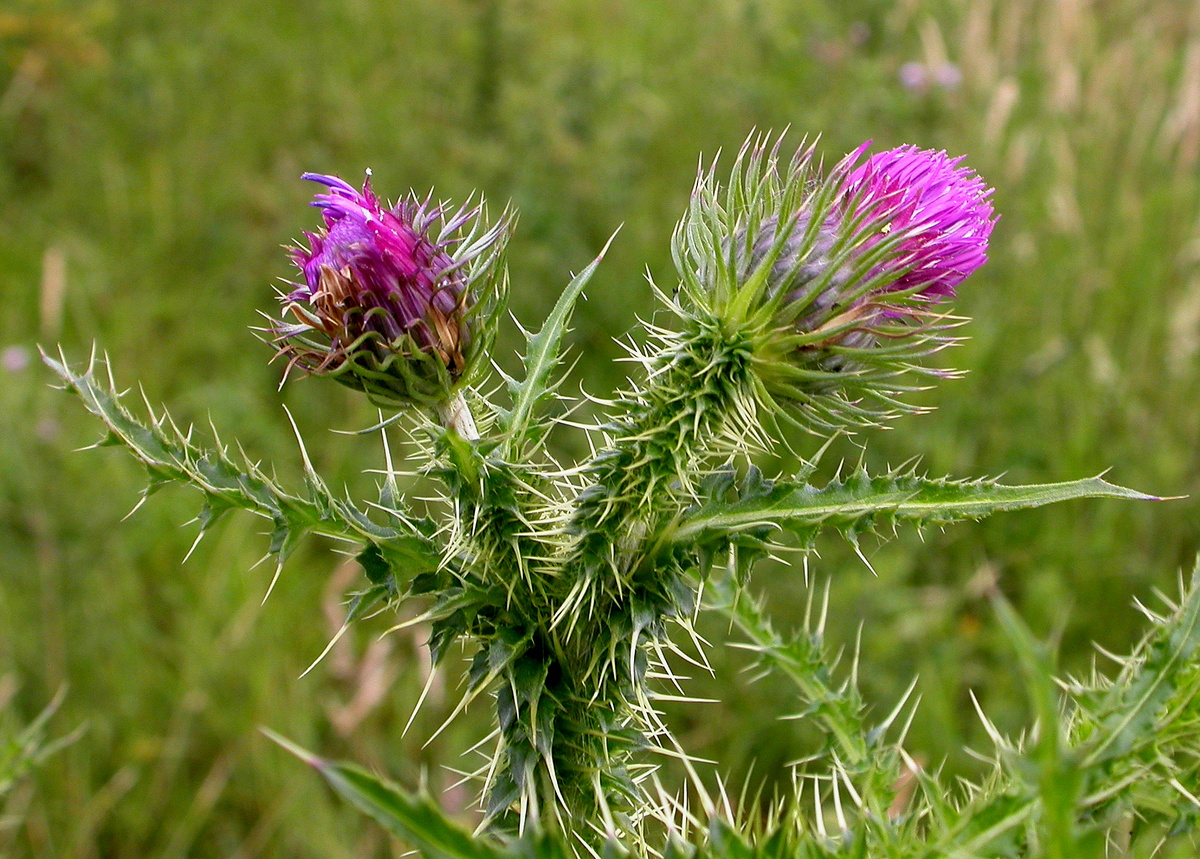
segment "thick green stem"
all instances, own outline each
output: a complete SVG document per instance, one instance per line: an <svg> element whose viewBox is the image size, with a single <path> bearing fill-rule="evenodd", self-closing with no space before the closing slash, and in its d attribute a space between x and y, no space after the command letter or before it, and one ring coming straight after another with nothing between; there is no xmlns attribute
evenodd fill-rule
<svg viewBox="0 0 1200 859"><path fill-rule="evenodd" d="M667 619L690 611L692 587L676 564L659 560L650 537L692 500L690 484L702 462L729 448L720 441L734 415L745 415L753 373L749 349L738 339L698 322L670 344L643 390L623 401L625 416L611 428L611 443L594 458L588 472L590 484L580 495L568 529L575 538L547 586L551 599L541 632L547 669L546 689L562 714L555 721L551 755L558 780L573 815L595 814L597 803L619 809L637 794L625 766L633 752L645 744L646 719L638 708L645 699L646 644L663 636ZM604 796L594 796L595 772L599 771Z"/></svg>
<svg viewBox="0 0 1200 859"><path fill-rule="evenodd" d="M438 410L439 419L446 428L455 430L461 438L467 441L477 441L480 437L473 416L465 399L460 391L456 391L450 400L439 405Z"/></svg>
<svg viewBox="0 0 1200 859"><path fill-rule="evenodd" d="M666 356L643 392L627 401L628 415L616 428L611 445L597 454L588 471L592 484L580 496L570 529L579 536L565 567L574 591L582 578L598 603L574 640L586 652L595 653L595 627L605 625L613 612L628 613L637 597L656 589L654 563L647 564L645 540L662 523L692 501L691 486L699 463L711 458L729 421L750 396L753 369L748 344L721 331L719 327L695 324L695 329L678 339L677 348ZM659 608L669 609L674 599L662 593Z"/></svg>
<svg viewBox="0 0 1200 859"><path fill-rule="evenodd" d="M646 745L647 714L640 712L646 700L647 643L663 638L668 619L691 611L692 584L674 558L660 558L654 535L694 499L690 484L704 462L730 449L721 439L729 433L731 419L745 420L753 383L750 346L713 325L696 322L666 345L644 388L623 400L624 414L610 428L610 445L597 454L587 472L590 485L578 496L564 546L557 528L543 534L531 515L538 493L522 470L485 452L488 444L468 443L446 408L447 425L457 430L458 441L448 434L449 479L473 559L469 565L483 590L504 592L504 598L474 612L470 623L491 664L496 636L525 643L502 670L505 687L500 715L506 753L493 796L501 809L508 791L516 788L546 821L561 804L562 821L593 818L604 808L627 809L638 792L626 767L633 753Z"/></svg>

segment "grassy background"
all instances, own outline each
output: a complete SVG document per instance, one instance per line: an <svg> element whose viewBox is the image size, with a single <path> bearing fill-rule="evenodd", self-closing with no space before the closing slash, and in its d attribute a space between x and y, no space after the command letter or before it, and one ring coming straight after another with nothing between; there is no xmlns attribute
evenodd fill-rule
<svg viewBox="0 0 1200 859"><path fill-rule="evenodd" d="M1197 495L1200 461L1200 2L726 0L722 2L509 0L275 0L163 4L149 0L19 0L0 13L0 296L0 727L28 722L64 683L70 688L55 728L88 730L0 805L0 855L107 857L393 856L401 852L256 731L263 724L325 754L353 758L414 784L424 771L449 808L470 805L447 767L474 768L458 756L482 735L485 711L423 745L455 703L454 677L440 679L410 731L401 733L427 672L420 631L378 639L391 617L356 631L312 675L296 680L339 624L340 597L358 573L327 545L312 543L290 561L268 603L260 605L272 575L259 522L232 517L185 562L196 498L168 489L124 522L143 481L120 451L72 452L98 435L79 405L49 389L34 346L59 342L79 361L95 341L110 354L115 376L203 429L211 423L293 479L299 459L281 405L293 410L321 472L353 487L381 460L376 444L327 432L365 426L373 415L347 391L313 380L276 390L279 369L247 330L289 268L279 247L316 222L302 170L357 176L370 166L385 197L416 186L459 200L475 190L522 213L511 251L514 311L532 325L617 226L625 225L580 311L574 341L589 389L603 395L621 382L613 340L653 310L643 273L670 284L669 233L683 208L699 155L734 149L753 127L822 135L821 150L834 159L867 137L883 147L909 142L963 154L997 189L993 261L961 291L972 339L951 358L970 375L926 395L939 411L863 439L876 466L920 456L929 472L1037 483L1111 471L1114 481L1166 495ZM1040 634L1060 639L1066 668L1087 666L1093 640L1119 650L1138 633L1130 598L1170 584L1198 550L1194 500L1152 506L1093 501L867 547L875 577L843 547L829 543L811 568L832 586L831 624L848 643L863 624L863 684L884 707L919 673L922 707L909 745L923 759L969 773L963 743L983 744L968 689L1003 727L1020 726L1025 710L984 595L998 585ZM673 711L685 748L772 780L809 742L802 724L775 720L795 704L769 681L744 685L735 654L719 645L713 656L723 703ZM798 572L777 569L759 579L782 623L801 612L807 593ZM958 85L902 86L904 63L959 70ZM580 439L562 435L564 456L584 449Z"/></svg>

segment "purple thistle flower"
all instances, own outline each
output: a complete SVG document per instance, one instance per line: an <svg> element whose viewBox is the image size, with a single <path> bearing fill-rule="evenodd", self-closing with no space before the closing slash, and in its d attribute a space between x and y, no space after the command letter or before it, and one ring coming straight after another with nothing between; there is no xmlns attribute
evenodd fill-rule
<svg viewBox="0 0 1200 859"><path fill-rule="evenodd" d="M847 214L867 213L871 223L882 223L881 236L896 233L904 235L893 253L880 262L875 273L900 272L886 287L888 291L912 293L921 298L936 299L953 296L957 286L987 261L987 245L995 220L989 199L993 190L972 170L960 165L963 158L949 158L946 153L903 146L873 155L857 167L849 169L869 144L864 144L841 163L849 170L844 187ZM869 249L878 239L865 243Z"/></svg>
<svg viewBox="0 0 1200 859"><path fill-rule="evenodd" d="M418 401L432 403L446 401L454 385L476 364L480 350L479 315L491 316L506 284L499 260L507 233L506 219L480 236L471 224L482 207L464 207L454 214L410 194L393 208L384 208L366 180L361 193L337 177L307 173L302 177L326 186L329 192L317 194L312 205L322 210L325 228L305 233L309 247L293 247L291 254L304 279L283 299L300 324L284 324L276 329L281 353L289 355L290 363L317 375L329 375L389 405ZM491 330L484 326L483 339L490 341Z"/></svg>
<svg viewBox="0 0 1200 859"><path fill-rule="evenodd" d="M327 230L316 233L305 232L312 248L294 248L292 257L306 279L287 297L290 302L307 302L315 308L323 330L346 346L368 333L378 334L388 344L408 333L422 351L436 352L454 376L462 370L462 346L470 335L462 322L462 282L445 250L414 227L427 213L412 200L402 201L393 212L382 208L367 179L360 193L336 177L305 173L302 177L328 186L331 192L317 195L313 205L322 209Z"/></svg>
<svg viewBox="0 0 1200 859"><path fill-rule="evenodd" d="M954 295L956 287L986 261L987 245L995 220L989 198L993 192L975 172L944 153L904 146L871 156L860 164L869 140L842 159L820 186L814 185L799 196L793 209L766 213L753 229L739 225L732 242L738 258L732 267L744 281L770 258L765 297L781 302L782 317L801 332L820 332L836 317L839 332L848 333L843 322L859 320L858 334L870 329L874 320L924 316L928 304ZM779 224L787 224L787 236L779 237ZM747 232L756 236L747 248Z"/></svg>
<svg viewBox="0 0 1200 859"><path fill-rule="evenodd" d="M962 322L939 307L987 258L987 244L995 222L989 186L974 172L944 153L903 146L865 158L869 142L855 149L823 176L814 159L814 146L802 147L787 164L779 158L779 145L760 137L746 141L724 191L718 183L714 168L699 175L689 210L676 231L673 252L681 277L679 311L743 333L753 354L762 390L773 399L801 405L807 426L820 429L873 424L910 409L901 397L913 389L909 375L946 376L954 372L925 366L923 359L956 341L948 332Z"/></svg>

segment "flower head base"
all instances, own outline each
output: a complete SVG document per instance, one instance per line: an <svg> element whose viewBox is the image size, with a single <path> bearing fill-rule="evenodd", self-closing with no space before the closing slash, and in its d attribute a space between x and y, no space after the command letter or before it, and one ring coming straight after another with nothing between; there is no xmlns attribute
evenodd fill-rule
<svg viewBox="0 0 1200 859"><path fill-rule="evenodd" d="M274 330L281 352L290 363L316 375L325 375L364 392L377 404L391 408L413 403L439 405L448 401L459 384L470 379L486 360L508 284L502 256L510 225L506 216L488 230L477 219L482 207L463 207L451 216L446 207L409 195L393 208L384 208L366 181L361 192L336 177L305 173L304 178L326 185L328 192L317 195L313 205L323 210L325 229L305 234L310 246L292 248L292 256L304 279L281 299L297 321L280 323Z"/></svg>
<svg viewBox="0 0 1200 859"><path fill-rule="evenodd" d="M874 424L912 408L898 398L914 387L900 378L911 372L942 376L950 373L921 366L921 359L955 341L948 331L963 320L949 316L937 305L953 296L958 285L985 262L987 245L994 221L989 188L975 173L944 154L905 146L862 159L868 144L856 148L825 175L813 164L813 147L801 148L785 167L779 161L780 140L770 147L762 138L746 141L725 189L717 185L714 169L700 174L688 211L675 234L673 251L682 279L676 310L744 333L753 353L763 402L788 401L801 404L800 422L812 430Z"/></svg>

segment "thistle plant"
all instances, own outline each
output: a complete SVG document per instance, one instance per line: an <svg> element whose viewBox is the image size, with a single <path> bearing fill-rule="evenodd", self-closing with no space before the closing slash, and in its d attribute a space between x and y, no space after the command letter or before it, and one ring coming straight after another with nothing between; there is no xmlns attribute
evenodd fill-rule
<svg viewBox="0 0 1200 859"><path fill-rule="evenodd" d="M503 378L503 396L484 394L490 351L506 293L504 247L512 217L487 225L483 204L455 209L410 195L393 208L331 176L306 175L329 189L315 198L325 224L292 254L301 275L268 332L291 371L335 378L395 413L379 426L385 442L389 424L407 419L442 500L422 507L401 497L389 454L378 498L362 501L333 493L306 460L303 490L287 490L257 464L221 445L204 449L162 412L140 421L126 408L95 358L82 373L57 358L46 361L151 473L147 494L166 481L189 483L203 492L202 534L226 511L242 508L273 521L272 551L282 563L305 534L323 534L354 544L366 581L351 600L350 620L417 601L435 666L460 643L472 654L463 701L488 699L494 712L493 748L477 772L483 821L473 837L441 814L434 799L279 741L315 766L336 789L429 857L631 854L685 856L1066 856L1104 844L1136 845L1145 832L1171 833L1195 818L1199 674L1190 666L1200 639L1200 592L1194 583L1152 620L1153 629L1115 677L1053 683L1051 658L1001 600L996 611L1014 647L1039 722L1021 739L994 730L993 772L982 783L949 790L915 764L903 741L916 709L906 698L885 715L871 713L857 689L858 660L842 675L818 599L799 633L778 633L753 595L752 570L766 555L809 550L818 534L831 531L851 541L1083 497L1151 498L1096 477L1032 486L926 477L913 467L874 474L860 467L818 483L818 462L830 439L921 411L909 395L952 372L935 363L963 321L949 312L956 290L984 263L995 218L987 184L957 158L908 146L867 156L866 143L825 171L812 144L785 158L781 140L749 139L723 182L716 163L701 172L672 242L677 281L652 288L673 321L646 323L628 347L641 370L587 431L593 455L575 464L555 462L546 436L565 422L546 414L559 389L572 308L600 264L603 253L569 282L540 330L527 333L520 375ZM675 685L669 655L702 643L693 623L702 610L723 613L764 665L794 685L798 705L828 741L796 776L796 792L764 816L710 795L697 774L688 800L668 793L657 775L662 752L697 770L659 712ZM790 423L816 437L799 473L768 478L753 464Z"/></svg>

